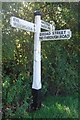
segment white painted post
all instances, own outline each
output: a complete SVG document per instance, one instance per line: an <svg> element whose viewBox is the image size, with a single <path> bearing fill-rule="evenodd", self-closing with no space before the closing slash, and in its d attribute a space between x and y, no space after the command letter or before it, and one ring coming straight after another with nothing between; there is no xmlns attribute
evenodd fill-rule
<svg viewBox="0 0 80 120"><path fill-rule="evenodd" d="M41 30L40 31L41 27L41 13L37 11L33 14L35 14L35 27L36 31L34 35L34 60L33 73L33 81L32 88L37 90L41 89L41 42L39 38Z"/></svg>
<svg viewBox="0 0 80 120"><path fill-rule="evenodd" d="M33 72L33 77L32 90L33 102L31 106L32 111L33 110L39 108L41 105L41 42L39 38L41 30L41 13L39 11L35 11L34 16L35 14L35 27L34 42L34 57Z"/></svg>

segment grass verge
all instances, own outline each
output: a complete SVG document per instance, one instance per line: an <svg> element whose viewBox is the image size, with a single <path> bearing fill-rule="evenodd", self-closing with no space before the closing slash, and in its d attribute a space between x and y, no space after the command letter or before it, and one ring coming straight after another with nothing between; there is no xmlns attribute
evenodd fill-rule
<svg viewBox="0 0 80 120"><path fill-rule="evenodd" d="M56 96L58 97L49 96L48 97L47 96L43 102L43 105L41 109L36 111L37 112L30 113L28 114L30 118L78 118L78 98L77 98L70 96L64 97Z"/></svg>

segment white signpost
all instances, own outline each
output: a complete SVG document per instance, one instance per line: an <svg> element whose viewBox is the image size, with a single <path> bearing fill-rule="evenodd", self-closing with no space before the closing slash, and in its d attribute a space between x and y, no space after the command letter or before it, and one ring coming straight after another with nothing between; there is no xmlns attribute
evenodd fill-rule
<svg viewBox="0 0 80 120"><path fill-rule="evenodd" d="M12 16L10 19L10 23L12 27L14 27L22 29L28 31L35 32L35 27L34 23L29 22L16 17Z"/></svg>
<svg viewBox="0 0 80 120"><path fill-rule="evenodd" d="M11 17L10 19L10 23L12 27L18 28L28 31L34 32L34 58L33 73L33 81L32 85L33 103L31 106L32 111L34 109L35 109L40 106L41 103L40 98L40 91L42 86L41 83L41 41L54 40L66 40L71 38L71 33L70 29L60 30L55 30L55 27L47 22L45 22L42 20L41 19L41 13L38 11L37 11L34 13L35 17L35 23L32 23L21 19L16 17ZM49 31L47 32L41 32L41 28L47 30Z"/></svg>
<svg viewBox="0 0 80 120"><path fill-rule="evenodd" d="M41 28L47 30L51 31L54 30L55 30L55 26L54 26L49 23L42 20L41 21Z"/></svg>
<svg viewBox="0 0 80 120"><path fill-rule="evenodd" d="M57 30L50 32L42 32L40 33L40 37L39 37L41 41L44 41L47 40L45 41L50 40L65 40L70 39L71 35L71 33L70 29L66 29L64 30Z"/></svg>

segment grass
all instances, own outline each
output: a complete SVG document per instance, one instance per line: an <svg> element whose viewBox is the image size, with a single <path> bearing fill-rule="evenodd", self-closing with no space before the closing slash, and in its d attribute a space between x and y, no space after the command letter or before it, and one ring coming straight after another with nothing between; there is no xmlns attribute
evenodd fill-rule
<svg viewBox="0 0 80 120"><path fill-rule="evenodd" d="M28 114L29 118L78 118L78 98L73 97L69 96L65 97L58 97L48 96L48 98L47 96L43 102L43 105L41 109L36 111L37 112L30 113Z"/></svg>
<svg viewBox="0 0 80 120"><path fill-rule="evenodd" d="M16 118L21 118L21 120L25 120L24 119L26 120L28 118L34 119L39 118L47 119L47 118L51 119L49 118L62 118L60 119L65 118L73 118L75 120L75 118L78 118L78 97L70 96L65 97L61 96L63 97L59 96L46 96L48 97L44 98L41 109L31 113L29 113L26 111L26 107L27 105L25 104L16 108L18 109L13 113L11 109L7 110L9 111L4 114L6 114L5 117L8 118L14 118L18 119Z"/></svg>

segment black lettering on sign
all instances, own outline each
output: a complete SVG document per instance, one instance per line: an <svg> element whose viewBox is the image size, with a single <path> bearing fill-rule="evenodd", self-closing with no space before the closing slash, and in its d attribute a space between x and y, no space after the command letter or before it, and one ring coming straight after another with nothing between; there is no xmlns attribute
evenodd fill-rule
<svg viewBox="0 0 80 120"><path fill-rule="evenodd" d="M63 34L63 31L61 31L61 34Z"/></svg>
<svg viewBox="0 0 80 120"><path fill-rule="evenodd" d="M58 39L59 37L59 35L54 35L52 39Z"/></svg>
<svg viewBox="0 0 80 120"><path fill-rule="evenodd" d="M66 31L64 31L64 34L66 34Z"/></svg>
<svg viewBox="0 0 80 120"><path fill-rule="evenodd" d="M43 39L43 37L41 36L38 38Z"/></svg>
<svg viewBox="0 0 80 120"><path fill-rule="evenodd" d="M59 38L59 36L57 35L55 35L55 38Z"/></svg>
<svg viewBox="0 0 80 120"><path fill-rule="evenodd" d="M70 36L71 35L67 34L66 37L69 38Z"/></svg>
<svg viewBox="0 0 80 120"><path fill-rule="evenodd" d="M56 34L54 33L56 32L52 32L52 35Z"/></svg>
<svg viewBox="0 0 80 120"><path fill-rule="evenodd" d="M63 34L63 31L56 30L55 33L56 34Z"/></svg>
<svg viewBox="0 0 80 120"><path fill-rule="evenodd" d="M60 38L66 38L66 37L65 33L64 35L60 35Z"/></svg>
<svg viewBox="0 0 80 120"><path fill-rule="evenodd" d="M42 23L41 27L46 29L50 29L50 27L48 25L47 27L45 23L44 26Z"/></svg>
<svg viewBox="0 0 80 120"><path fill-rule="evenodd" d="M34 29L29 26L27 27L24 25L14 22L13 25L19 28L22 28L23 29L32 31Z"/></svg>
<svg viewBox="0 0 80 120"><path fill-rule="evenodd" d="M13 20L13 21L18 22L19 22L19 19L18 19L14 17Z"/></svg>
<svg viewBox="0 0 80 120"><path fill-rule="evenodd" d="M14 26L20 27L19 26L19 24L15 22L13 22Z"/></svg>

